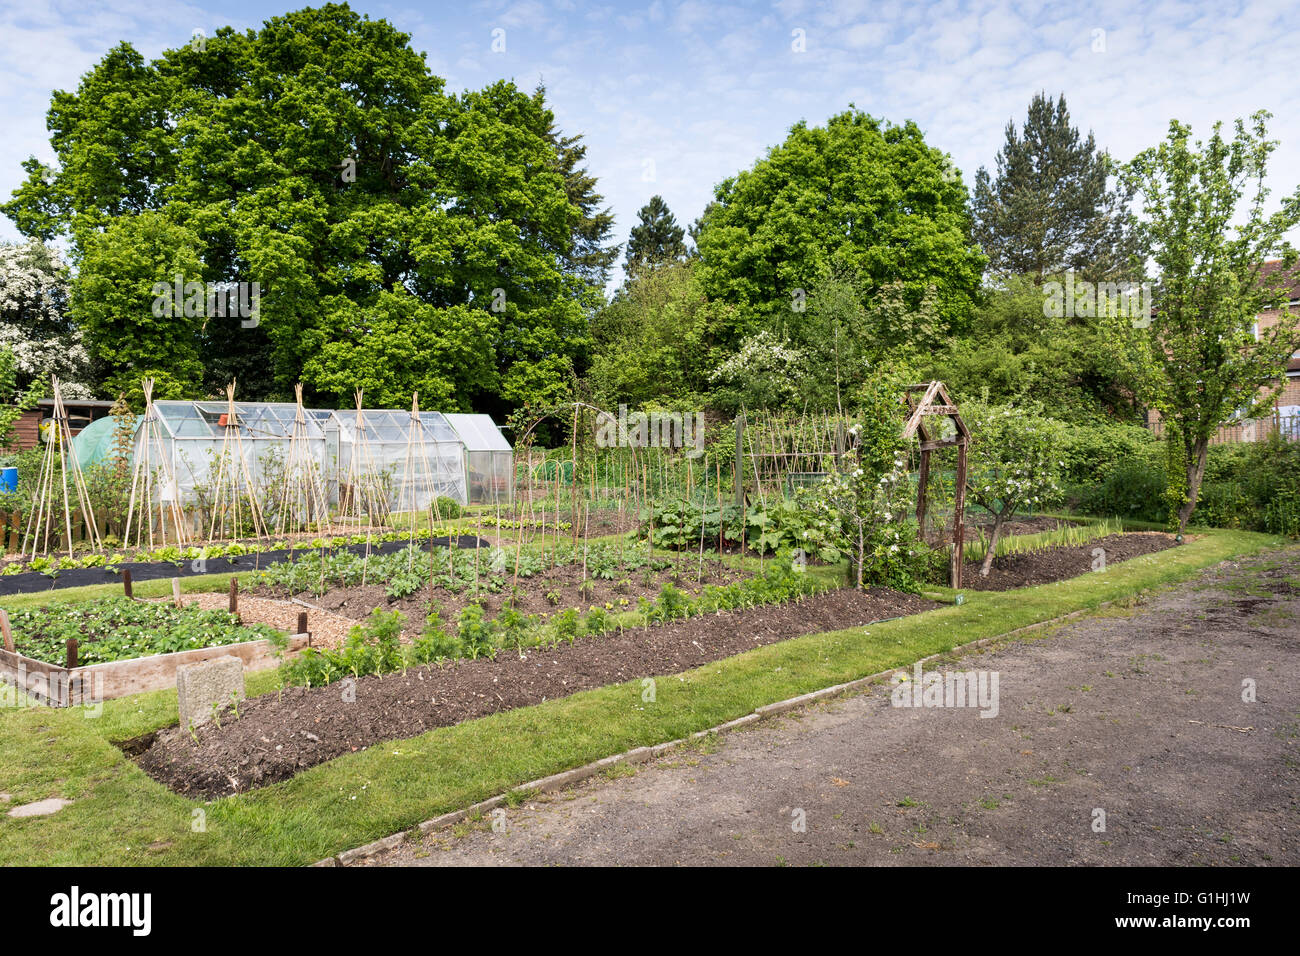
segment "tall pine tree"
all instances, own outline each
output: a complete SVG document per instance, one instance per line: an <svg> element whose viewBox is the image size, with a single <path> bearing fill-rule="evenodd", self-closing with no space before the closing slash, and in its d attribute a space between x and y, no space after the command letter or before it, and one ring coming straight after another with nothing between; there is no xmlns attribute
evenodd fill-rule
<svg viewBox="0 0 1300 956"><path fill-rule="evenodd" d="M1127 198L1121 191L1107 187L1112 168L1108 154L1098 151L1091 133L1084 140L1072 125L1063 95L1054 103L1042 92L1032 99L1026 122L1018 133L1014 121L1007 123L1004 144L996 159L996 179L982 166L976 175L973 208L975 218L974 236L989 259L989 271L998 276L1027 275L1042 283L1044 277L1069 269L1086 279L1116 278L1126 273L1130 260L1126 212Z"/></svg>
<svg viewBox="0 0 1300 956"><path fill-rule="evenodd" d="M684 259L687 255L684 229L678 225L674 216L661 196L655 195L638 212L639 224L632 228L627 246L626 271L630 274L641 268Z"/></svg>

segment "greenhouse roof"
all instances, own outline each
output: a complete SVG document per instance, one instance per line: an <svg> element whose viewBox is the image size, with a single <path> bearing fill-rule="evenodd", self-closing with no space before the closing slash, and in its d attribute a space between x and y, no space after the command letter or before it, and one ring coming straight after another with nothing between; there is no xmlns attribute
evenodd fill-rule
<svg viewBox="0 0 1300 956"><path fill-rule="evenodd" d="M363 409L361 413L366 440L372 442L406 442L411 428L411 412L407 410ZM425 441L454 443L459 441L456 433L441 413L423 410L419 414L422 436ZM332 415L337 422L344 441L356 442L357 414L355 410L339 410L332 412L322 412L317 414Z"/></svg>
<svg viewBox="0 0 1300 956"><path fill-rule="evenodd" d="M161 421L174 438L214 439L223 437L227 426L224 420L230 408L229 403L220 401L204 402L176 401L155 401L154 406ZM234 410L241 437L256 439L263 438L286 439L292 436L297 407L294 403L234 403ZM324 435L320 419L310 413L305 416L305 435L309 438L319 438Z"/></svg>
<svg viewBox="0 0 1300 956"><path fill-rule="evenodd" d="M511 446L491 417L485 414L466 414L452 413L445 417L468 451L512 451Z"/></svg>
<svg viewBox="0 0 1300 956"><path fill-rule="evenodd" d="M434 411L420 411L419 416L424 441L436 443L458 443L470 451L511 451L511 445L488 414L445 414ZM189 401L165 400L154 403L159 419L171 436L177 439L221 439L225 432L224 418L229 412L229 403L222 401ZM236 421L244 438L288 439L292 435L297 407L294 403L238 403L234 404ZM384 443L407 442L411 424L411 411L402 409L364 409L361 413L367 441ZM356 442L356 410L305 409L306 437L313 439L323 438L327 431L336 428L344 442Z"/></svg>

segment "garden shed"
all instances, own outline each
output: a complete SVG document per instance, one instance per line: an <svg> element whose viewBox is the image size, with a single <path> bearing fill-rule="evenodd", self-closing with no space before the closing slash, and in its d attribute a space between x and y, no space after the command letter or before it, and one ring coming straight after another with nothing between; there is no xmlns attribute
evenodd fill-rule
<svg viewBox="0 0 1300 956"><path fill-rule="evenodd" d="M485 414L465 414L453 413L446 416L464 448L465 476L469 504L503 504L513 501L514 481L513 449L491 417Z"/></svg>

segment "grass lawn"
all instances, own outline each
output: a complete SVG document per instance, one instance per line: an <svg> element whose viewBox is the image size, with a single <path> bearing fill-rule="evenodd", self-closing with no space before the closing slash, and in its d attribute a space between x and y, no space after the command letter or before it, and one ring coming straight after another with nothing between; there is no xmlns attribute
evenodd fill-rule
<svg viewBox="0 0 1300 956"><path fill-rule="evenodd" d="M521 783L634 747L673 739L749 713L757 706L911 662L958 645L1181 581L1218 561L1285 545L1284 540L1258 533L1210 532L1180 547L1111 566L1105 573L1012 592L967 592L964 604L870 627L808 636L763 647L659 682L656 704L642 704L639 680L608 687L371 747L313 768L291 780L252 793L204 803L178 797L143 774L114 744L176 721L175 692L162 691L104 703L102 716L91 719L80 710L10 707L0 712L0 787L16 804L58 795L76 801L52 816L22 819L0 816L0 864L143 864L188 865L306 864L488 797ZM274 672L249 675L249 695L275 691ZM203 579L189 579L187 590L202 590ZM71 591L39 597L76 600ZM225 577L206 586L224 587Z"/></svg>

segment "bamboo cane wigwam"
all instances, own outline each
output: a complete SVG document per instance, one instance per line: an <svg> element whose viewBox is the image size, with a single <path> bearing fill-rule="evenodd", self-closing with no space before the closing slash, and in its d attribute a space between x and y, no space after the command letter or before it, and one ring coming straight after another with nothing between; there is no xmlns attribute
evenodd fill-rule
<svg viewBox="0 0 1300 956"><path fill-rule="evenodd" d="M53 416L39 473L35 506L29 519L23 554L32 558L51 553L51 530L55 532L55 547L70 549L74 543L73 529L75 512L78 516L78 527L84 526L86 538L92 551L98 553L104 549L82 471L73 447L69 418L64 402L61 383L55 376L52 380L53 400ZM58 527L58 512L62 512L62 528ZM60 530L63 536L63 543L58 540ZM76 504L71 500L75 494Z"/></svg>

